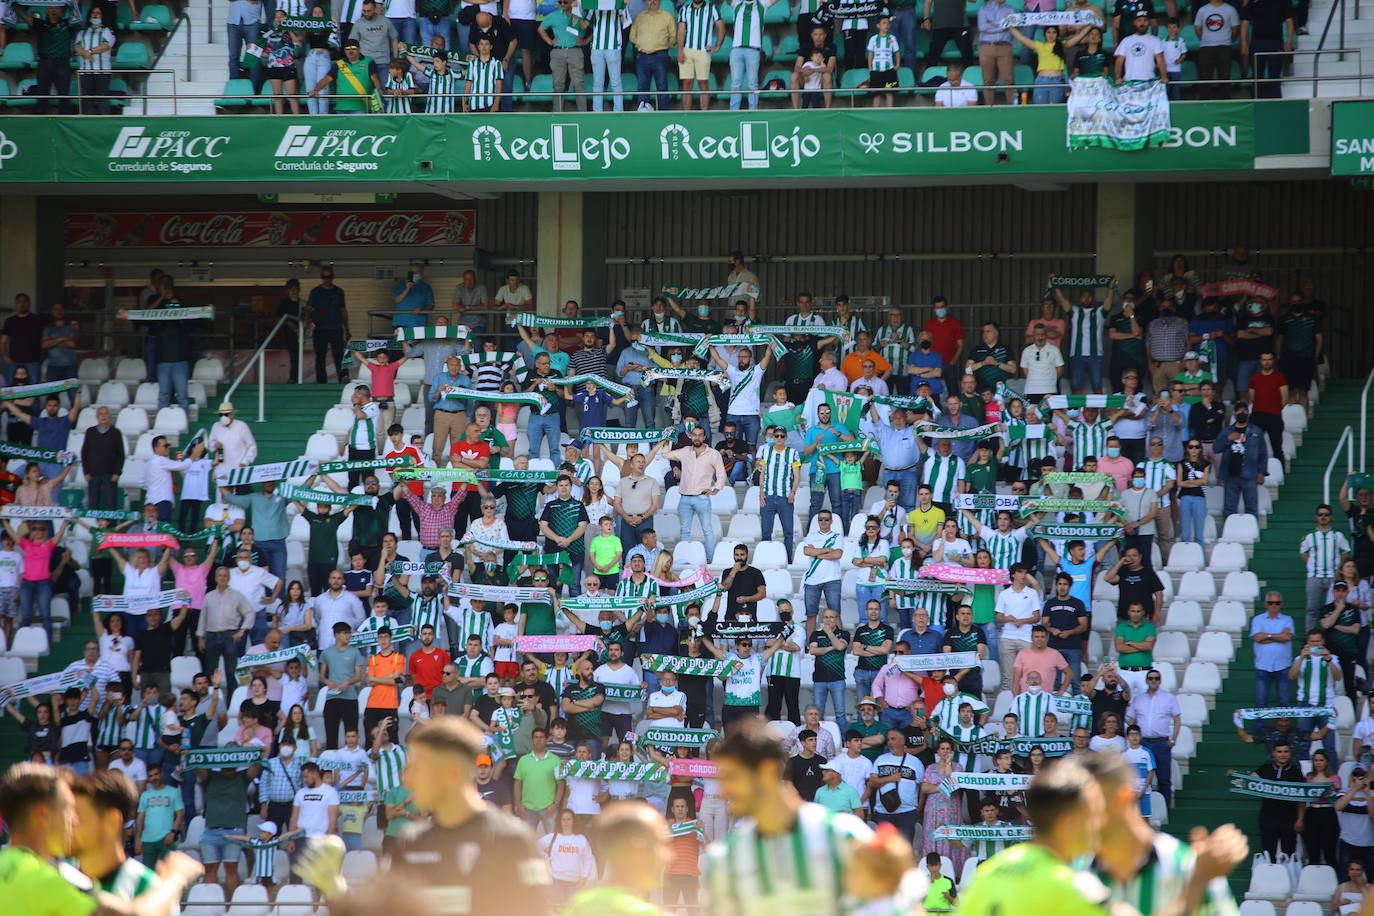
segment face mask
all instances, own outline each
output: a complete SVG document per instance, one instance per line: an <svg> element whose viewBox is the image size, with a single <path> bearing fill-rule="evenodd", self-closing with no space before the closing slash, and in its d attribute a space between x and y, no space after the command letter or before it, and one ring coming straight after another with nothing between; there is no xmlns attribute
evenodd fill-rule
<svg viewBox="0 0 1374 916"><path fill-rule="evenodd" d="M942 689L945 696L952 696L956 693L957 689L956 685L952 684L943 684Z"/></svg>
<svg viewBox="0 0 1374 916"><path fill-rule="evenodd" d="M700 622L700 618L697 616L690 616L686 619L689 626L694 627L698 626Z"/></svg>
<svg viewBox="0 0 1374 916"><path fill-rule="evenodd" d="M1107 456L1111 458L1115 458L1119 457L1121 452L1120 448L1116 447L1107 447L1106 452Z"/></svg>
<svg viewBox="0 0 1374 916"><path fill-rule="evenodd" d="M1248 310L1253 314L1260 314L1264 308L1264 304L1261 302L1250 302L1248 308Z"/></svg>
<svg viewBox="0 0 1374 916"><path fill-rule="evenodd" d="M1038 685L1034 685L1032 686L1028 686L1026 690L1029 694L1033 695L1037 695L1041 693L1042 687Z"/></svg>
<svg viewBox="0 0 1374 916"><path fill-rule="evenodd" d="M251 566L251 562L246 560L242 561L238 561L237 564L238 569L246 572Z"/></svg>
<svg viewBox="0 0 1374 916"><path fill-rule="evenodd" d="M624 310L617 309L612 312L612 318L621 318L624 314Z"/></svg>
<svg viewBox="0 0 1374 916"><path fill-rule="evenodd" d="M603 632L609 632L613 627L613 621L600 621L600 627Z"/></svg>
<svg viewBox="0 0 1374 916"><path fill-rule="evenodd" d="M671 624L671 618L670 614L660 613L655 616L655 620L661 624Z"/></svg>
<svg viewBox="0 0 1374 916"><path fill-rule="evenodd" d="M1248 421L1248 413L1237 413L1234 417L1234 421L1236 425L1245 425Z"/></svg>
<svg viewBox="0 0 1374 916"><path fill-rule="evenodd" d="M699 306L697 311L700 317L705 317L709 316L709 306Z"/></svg>
<svg viewBox="0 0 1374 916"><path fill-rule="evenodd" d="M226 414L221 417L221 422L226 426L231 424L233 419L231 415Z"/></svg>
<svg viewBox="0 0 1374 916"><path fill-rule="evenodd" d="M946 317L948 313L948 309L944 308L934 308L934 313L937 318L941 318Z"/></svg>
<svg viewBox="0 0 1374 916"><path fill-rule="evenodd" d="M1145 479L1140 477L1136 477L1132 479L1132 487L1135 489L1143 489L1145 485Z"/></svg>
<svg viewBox="0 0 1374 916"><path fill-rule="evenodd" d="M1075 409L1069 409L1067 412L1068 417L1071 419L1076 419L1080 416L1079 410Z"/></svg>
<svg viewBox="0 0 1374 916"><path fill-rule="evenodd" d="M671 354L670 360L674 365L681 363L682 359L681 354Z"/></svg>
<svg viewBox="0 0 1374 916"><path fill-rule="evenodd" d="M689 432L696 427L696 423L693 421L688 421L684 423L684 429Z"/></svg>
<svg viewBox="0 0 1374 916"><path fill-rule="evenodd" d="M752 618L750 615L744 615L742 614L737 616L737 620L741 623L747 623L751 622Z"/></svg>
<svg viewBox="0 0 1374 916"><path fill-rule="evenodd" d="M913 555L913 548L901 548L902 554L904 557L909 558Z"/></svg>
<svg viewBox="0 0 1374 916"><path fill-rule="evenodd" d="M294 754L294 748L290 746L282 746L279 750L279 755L283 758L291 758Z"/></svg>
<svg viewBox="0 0 1374 916"><path fill-rule="evenodd" d="M417 283L422 280L422 274L418 273L412 273L411 278L412 282Z"/></svg>
<svg viewBox="0 0 1374 916"><path fill-rule="evenodd" d="M780 621L785 622L791 622L793 618L793 613L790 611L779 612L779 617Z"/></svg>

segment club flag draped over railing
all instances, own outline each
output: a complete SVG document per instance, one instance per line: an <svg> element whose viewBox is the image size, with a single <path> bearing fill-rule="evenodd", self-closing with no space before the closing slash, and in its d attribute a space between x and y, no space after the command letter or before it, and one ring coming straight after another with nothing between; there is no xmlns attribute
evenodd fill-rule
<svg viewBox="0 0 1374 916"><path fill-rule="evenodd" d="M1116 87L1104 77L1079 77L1072 80L1072 90L1067 103L1067 146L1071 149L1101 147L1126 151L1161 145L1168 138L1171 124L1167 85L1156 80L1128 81Z"/></svg>

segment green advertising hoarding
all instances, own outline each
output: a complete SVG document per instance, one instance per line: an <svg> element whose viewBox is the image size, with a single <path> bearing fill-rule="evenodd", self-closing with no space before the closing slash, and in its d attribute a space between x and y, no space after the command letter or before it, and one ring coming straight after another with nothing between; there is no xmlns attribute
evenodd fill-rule
<svg viewBox="0 0 1374 916"><path fill-rule="evenodd" d="M1332 103L1331 128L1331 174L1337 176L1351 176L1374 175L1374 102L1340 101Z"/></svg>
<svg viewBox="0 0 1374 916"><path fill-rule="evenodd" d="M263 191L281 181L398 182L530 182L603 180L662 180L873 179L933 176L1055 175L1248 170L1259 154L1256 119L1305 109L1242 101L1174 105L1172 133L1164 146L1141 151L1069 150L1065 142L1065 109L1059 106L946 109L860 109L578 114L566 113L423 116L358 115L306 118L259 116L156 118L25 118L0 121L0 183L248 183ZM1281 132L1266 122L1266 134L1282 133L1289 145L1306 153L1306 115Z"/></svg>

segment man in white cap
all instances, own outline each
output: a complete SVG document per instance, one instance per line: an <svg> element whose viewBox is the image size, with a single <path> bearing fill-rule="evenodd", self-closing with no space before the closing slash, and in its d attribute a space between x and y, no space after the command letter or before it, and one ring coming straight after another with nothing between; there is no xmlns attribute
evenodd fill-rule
<svg viewBox="0 0 1374 916"><path fill-rule="evenodd" d="M228 401L220 403L218 410L219 420L208 435L207 446L210 450L218 452L222 462L227 469L250 465L256 460L258 449L254 436L247 424L236 418L234 405Z"/></svg>
<svg viewBox="0 0 1374 916"><path fill-rule="evenodd" d="M1200 386L1203 382L1212 380L1212 373L1204 366L1199 353L1193 350L1184 352L1183 361L1183 366L1174 379L1174 387L1182 386L1183 402L1189 405L1197 403L1201 400Z"/></svg>
<svg viewBox="0 0 1374 916"><path fill-rule="evenodd" d="M840 768L832 762L821 763L820 769L823 783L815 792L814 801L828 810L838 813L850 813L863 818L863 804L859 792L851 785L843 781Z"/></svg>

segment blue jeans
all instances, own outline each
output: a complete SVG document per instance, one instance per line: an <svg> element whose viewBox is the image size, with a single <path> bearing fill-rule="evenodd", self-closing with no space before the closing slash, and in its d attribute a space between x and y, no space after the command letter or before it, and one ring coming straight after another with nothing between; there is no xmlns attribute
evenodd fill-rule
<svg viewBox="0 0 1374 916"><path fill-rule="evenodd" d="M622 112L624 107L620 61L622 52L615 50L604 50L592 49L591 60L593 76L593 91L601 92L606 88L609 76L609 86L612 93L613 111ZM592 111L603 112L604 98L601 94L592 97ZM663 83L666 84L666 64L664 70ZM649 402L652 404L652 393ZM639 397L638 390L635 396ZM637 72L639 67L637 59Z"/></svg>
<svg viewBox="0 0 1374 916"><path fill-rule="evenodd" d="M757 445L762 421L758 415L745 416L729 414L726 421L736 424L738 437L751 445Z"/></svg>
<svg viewBox="0 0 1374 916"><path fill-rule="evenodd" d="M879 719L882 723L890 728L907 728L911 723L911 715L909 710L891 707L880 710Z"/></svg>
<svg viewBox="0 0 1374 916"><path fill-rule="evenodd" d="M415 17L402 17L398 18L388 17L400 39L408 44L417 44L418 27Z"/></svg>
<svg viewBox="0 0 1374 916"><path fill-rule="evenodd" d="M543 414L537 414L532 412L528 419L527 433L529 441L529 457L533 459L539 457L540 444L546 439L548 444L548 457L556 463L559 459L560 450L559 448L560 430L558 418L555 413Z"/></svg>
<svg viewBox="0 0 1374 916"><path fill-rule="evenodd" d="M158 404L159 408L170 407L174 393L178 405L189 412L190 407L188 396L189 362L184 361L177 362L160 362L157 367L157 372L159 389Z"/></svg>
<svg viewBox="0 0 1374 916"><path fill-rule="evenodd" d="M839 515L841 508L840 476L838 472L825 474L825 487L821 490L811 489L809 516L814 517L821 509L827 494L829 495L829 506L833 514Z"/></svg>
<svg viewBox="0 0 1374 916"><path fill-rule="evenodd" d="M864 697L872 695L872 685L878 673L878 670L867 670L860 668L856 668L854 672L854 680L856 687L857 694L860 699Z"/></svg>
<svg viewBox="0 0 1374 916"><path fill-rule="evenodd" d="M842 529L847 533L851 521L862 509L863 490L842 490L839 514L842 521Z"/></svg>
<svg viewBox="0 0 1374 916"><path fill-rule="evenodd" d="M165 755L164 749L158 744L150 748L136 748L134 752L136 758L142 761L146 767L161 766Z"/></svg>
<svg viewBox="0 0 1374 916"><path fill-rule="evenodd" d="M881 584L872 585L862 584L856 584L855 589L856 600L859 612L860 619L864 619L864 612L868 601L876 600L883 606L885 618L887 607L884 599L883 588Z"/></svg>
<svg viewBox="0 0 1374 916"><path fill-rule="evenodd" d="M243 69L241 60L244 43L253 43L257 41L261 33L261 27L260 23L242 24L235 24L229 23L227 27L227 43L229 78L233 79L238 78ZM256 85L260 68L255 64L250 71Z"/></svg>
<svg viewBox="0 0 1374 916"><path fill-rule="evenodd" d="M741 108L742 97L741 90L747 88L749 92L748 105L749 110L756 110L758 106L759 73L761 53L757 48L734 47L730 54L730 75L732 92L729 103L730 110L737 110Z"/></svg>
<svg viewBox="0 0 1374 916"><path fill-rule="evenodd" d="M699 520L708 560L713 556L716 540L713 528L710 496L704 495L681 496L679 506L680 529L679 540L686 541L690 539L693 515Z"/></svg>
<svg viewBox="0 0 1374 916"><path fill-rule="evenodd" d="M92 770L92 761L86 760L61 765L62 767L71 771L74 775L83 776L90 774Z"/></svg>
<svg viewBox="0 0 1374 916"><path fill-rule="evenodd" d="M1033 104L1062 104L1065 100L1065 85L1062 77L1036 75L1034 82L1035 86L1032 100Z"/></svg>
<svg viewBox="0 0 1374 916"><path fill-rule="evenodd" d="M1094 392L1102 392L1102 372L1103 362L1101 357L1073 356L1069 358L1071 385L1074 392L1082 392L1091 382L1091 387ZM1037 88L1036 93L1041 92Z"/></svg>
<svg viewBox="0 0 1374 916"><path fill-rule="evenodd" d="M821 719L825 717L828 699L833 703L834 720L842 736L847 729L846 706L846 683L843 679L838 681L813 681L813 701L820 711Z"/></svg>
<svg viewBox="0 0 1374 916"><path fill-rule="evenodd" d="M1295 724L1299 735L1308 736L1313 732L1327 726L1330 722L1326 716L1299 718ZM1340 764L1335 738L1335 728L1329 728L1322 740L1322 745L1330 757L1333 768ZM1317 704L1306 703L1297 705L1313 707ZM1304 738L1300 743L1305 745L1311 743Z"/></svg>
<svg viewBox="0 0 1374 916"><path fill-rule="evenodd" d="M1071 694L1076 696L1080 694L1079 676L1082 672L1082 649L1072 649L1058 648L1059 653L1063 656L1068 666ZM1055 688L1057 691L1059 686L1057 683Z"/></svg>
<svg viewBox="0 0 1374 916"><path fill-rule="evenodd" d="M747 478L751 469L751 462L745 458L740 460L736 460L727 473L728 478L732 484L744 482Z"/></svg>
<svg viewBox="0 0 1374 916"><path fill-rule="evenodd" d="M1146 738L1142 737L1142 745L1154 755L1156 766L1156 781L1158 790L1163 797L1167 806L1171 804L1172 772L1172 750L1166 738Z"/></svg>
<svg viewBox="0 0 1374 916"><path fill-rule="evenodd" d="M807 618L817 618L820 612L820 596L824 593L826 606L839 612L841 605L841 580L837 579L826 583L804 586L804 600Z"/></svg>
<svg viewBox="0 0 1374 916"><path fill-rule="evenodd" d="M1236 364L1234 380L1236 392L1240 394L1247 391L1250 378L1260 370L1260 361L1256 360L1238 360Z"/></svg>
<svg viewBox="0 0 1374 916"><path fill-rule="evenodd" d="M794 542L794 526L795 522L794 505L784 496L766 496L760 511L760 520L762 540L767 541L772 539L775 516L781 523L785 550L789 559L793 556Z"/></svg>
<svg viewBox="0 0 1374 916"><path fill-rule="evenodd" d="M21 626L29 626L35 615L41 615L43 624L50 646L53 639L53 632L50 606L53 595L53 584L48 578L36 581L21 579L20 588Z"/></svg>
<svg viewBox="0 0 1374 916"><path fill-rule="evenodd" d="M1239 477L1230 477L1223 483L1223 520L1231 515L1236 513L1238 504L1243 496L1246 513L1258 516L1257 481L1253 478L1246 479Z"/></svg>
<svg viewBox="0 0 1374 916"><path fill-rule="evenodd" d="M1201 546L1203 542L1204 523L1207 517L1206 499L1194 497L1180 497L1178 501L1179 507L1181 532L1179 539L1183 541L1191 541Z"/></svg>
<svg viewBox="0 0 1374 916"><path fill-rule="evenodd" d="M635 67L638 84L641 91L638 97L639 102L651 101L649 93L656 83L658 94L656 108L660 111L667 110L670 106L670 98L667 94L668 55L666 50L651 53L635 52ZM619 52L603 52L611 56L612 60L611 68L614 73L615 86L619 84ZM621 102L618 95L616 102ZM619 106L615 110L623 110ZM593 62L595 66L595 56Z"/></svg>
<svg viewBox="0 0 1374 916"><path fill-rule="evenodd" d="M445 16L440 18L438 22L431 22L427 17L420 17L418 21L420 44L429 46L434 35L441 35L448 46L456 51L461 59L467 52L466 42L456 48L453 44L453 21L451 16Z"/></svg>
<svg viewBox="0 0 1374 916"><path fill-rule="evenodd" d="M287 551L285 539L272 539L270 540L257 540L256 544L270 571L280 579L285 580Z"/></svg>
<svg viewBox="0 0 1374 916"><path fill-rule="evenodd" d="M899 505L909 510L915 506L916 494L918 485L917 472L915 468L905 470L880 472L879 481L884 487L889 482L896 482L900 488L898 500Z"/></svg>
<svg viewBox="0 0 1374 916"><path fill-rule="evenodd" d="M915 6L899 9L892 13L891 31L897 38L902 61L907 66L914 68L918 59L917 42L917 29L919 17Z"/></svg>
<svg viewBox="0 0 1374 916"><path fill-rule="evenodd" d="M1286 668L1273 671L1255 670L1255 692L1257 705L1261 707L1278 706L1289 706L1291 702L1291 682Z"/></svg>
<svg viewBox="0 0 1374 916"><path fill-rule="evenodd" d="M654 521L651 517L645 519L641 526L632 526L622 519L617 520L617 537L621 540L623 549L627 551L640 544L641 532L646 530L650 531L654 530Z"/></svg>
<svg viewBox="0 0 1374 916"><path fill-rule="evenodd" d="M653 428L657 425L655 417L656 396L652 386L640 386L632 388L632 395L636 403L632 406L628 405L624 407L626 426L630 428ZM598 97L593 100L594 110L601 110L595 106L601 104L601 99ZM620 88L618 82L615 87Z"/></svg>
<svg viewBox="0 0 1374 916"><path fill-rule="evenodd" d="M312 88L332 69L328 51L324 49L314 49L306 54L303 65L305 92ZM320 115L328 114L330 104L327 90L322 90L319 96L306 98L305 103L309 114ZM323 353L320 359L325 359Z"/></svg>

